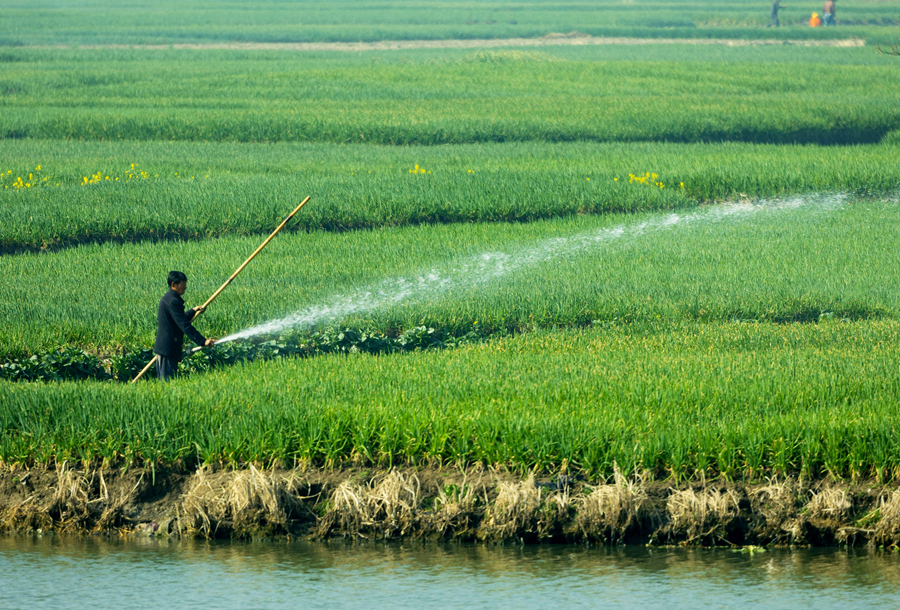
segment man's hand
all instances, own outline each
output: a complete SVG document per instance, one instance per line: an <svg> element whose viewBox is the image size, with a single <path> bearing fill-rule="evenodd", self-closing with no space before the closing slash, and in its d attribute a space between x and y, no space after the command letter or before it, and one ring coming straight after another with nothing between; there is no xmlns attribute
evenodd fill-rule
<svg viewBox="0 0 900 610"><path fill-rule="evenodd" d="M194 308L195 315L199 315L203 313L205 311L206 307L202 305Z"/></svg>
<svg viewBox="0 0 900 610"><path fill-rule="evenodd" d="M214 345L215 344L215 340L210 338L208 339L207 339L204 345L204 347L210 347Z"/></svg>

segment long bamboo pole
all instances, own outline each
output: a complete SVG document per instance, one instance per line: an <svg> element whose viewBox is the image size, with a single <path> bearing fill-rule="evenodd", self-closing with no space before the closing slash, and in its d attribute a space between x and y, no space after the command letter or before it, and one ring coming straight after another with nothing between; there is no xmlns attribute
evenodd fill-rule
<svg viewBox="0 0 900 610"><path fill-rule="evenodd" d="M195 312L191 319L192 322L209 305L216 299L219 295L263 249L283 228L300 209L310 200L310 196L307 196L281 223L268 237L238 268L212 296L199 308L201 311ZM137 382L153 365L159 356L155 355L152 360L148 363L132 381L131 383Z"/></svg>

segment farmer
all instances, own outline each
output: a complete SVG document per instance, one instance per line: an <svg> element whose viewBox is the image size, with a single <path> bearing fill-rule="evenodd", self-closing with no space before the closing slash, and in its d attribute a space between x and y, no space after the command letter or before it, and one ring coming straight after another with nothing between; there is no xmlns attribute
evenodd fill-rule
<svg viewBox="0 0 900 610"><path fill-rule="evenodd" d="M170 290L161 298L158 310L158 328L153 350L157 357L156 364L158 377L166 382L174 376L182 356L184 334L188 335L197 345L208 347L214 344L214 339L207 339L196 330L192 324L192 318L206 309L202 306L186 311L182 295L186 292L187 276L181 271L170 271L167 279Z"/></svg>
<svg viewBox="0 0 900 610"><path fill-rule="evenodd" d="M835 0L826 0L824 4L823 11L823 26L836 26L835 13Z"/></svg>
<svg viewBox="0 0 900 610"><path fill-rule="evenodd" d="M779 10L785 8L780 5L780 0L775 0L772 5L771 12L771 20L767 27L779 27L780 25L778 15Z"/></svg>

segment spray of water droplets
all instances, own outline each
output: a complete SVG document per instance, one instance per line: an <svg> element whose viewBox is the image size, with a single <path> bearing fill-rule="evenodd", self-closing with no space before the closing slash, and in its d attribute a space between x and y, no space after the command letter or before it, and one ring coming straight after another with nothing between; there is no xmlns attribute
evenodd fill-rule
<svg viewBox="0 0 900 610"><path fill-rule="evenodd" d="M287 316L258 325L222 338L218 343L240 340L262 335L273 335L291 329L306 329L326 324L338 323L349 315L376 311L401 304L432 300L451 291L492 283L517 271L558 260L599 250L621 240L683 227L742 221L760 214L785 212L804 207L824 211L832 210L846 201L845 194L799 196L783 199L717 205L682 214L674 213L657 215L639 222L621 224L614 227L591 230L564 237L550 238L511 252L489 252L463 259L443 271L431 270L412 277L392 278L357 291L333 296L321 303L306 307Z"/></svg>

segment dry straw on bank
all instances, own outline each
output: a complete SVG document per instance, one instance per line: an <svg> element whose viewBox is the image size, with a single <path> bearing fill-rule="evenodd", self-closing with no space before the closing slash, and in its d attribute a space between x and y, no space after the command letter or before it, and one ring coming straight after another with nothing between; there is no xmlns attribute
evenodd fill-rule
<svg viewBox="0 0 900 610"><path fill-rule="evenodd" d="M900 490L894 490L889 496L881 498L877 509L878 519L875 524L873 540L876 544L892 546L896 547L900 541Z"/></svg>
<svg viewBox="0 0 900 610"><path fill-rule="evenodd" d="M497 489L498 493L494 502L487 510L479 531L479 538L497 540L511 540L536 531L539 513L541 506L541 489L536 486L533 474L524 481L514 482L500 482Z"/></svg>
<svg viewBox="0 0 900 610"><path fill-rule="evenodd" d="M285 531L289 517L297 511L309 511L303 505L302 486L300 480L292 473L280 474L261 471L251 464L247 471L214 473L205 467L197 471L183 500L178 517L179 528L189 534L214 535L221 526L230 527L237 534L272 533Z"/></svg>
<svg viewBox="0 0 900 610"><path fill-rule="evenodd" d="M33 494L9 509L3 519L4 526L13 529L24 526L33 529L45 529L56 528L60 531L77 532L105 532L123 525L124 520L123 513L125 506L134 499L139 488L144 482L143 474L133 487L122 489L117 493L111 493L103 471L88 468L81 470L74 468L67 460L55 465L55 484L47 495Z"/></svg>
<svg viewBox="0 0 900 610"><path fill-rule="evenodd" d="M60 520L64 522L81 521L85 519L89 513L90 491L92 486L85 472L76 470L70 467L68 461L56 465L57 484L53 498L53 503L49 509L53 513L58 513Z"/></svg>
<svg viewBox="0 0 900 610"><path fill-rule="evenodd" d="M476 511L479 501L478 489L484 494L485 490L480 478L475 483L469 483L465 476L461 484L441 488L434 503L435 510L431 524L431 530L441 538L469 537L475 525ZM482 500L486 505L487 499Z"/></svg>
<svg viewBox="0 0 900 610"><path fill-rule="evenodd" d="M748 491L751 507L751 513L761 518L760 534L768 539L779 541L798 542L803 533L803 525L798 512L798 507L801 484L795 479L791 478L779 480L776 476L769 480L767 485Z"/></svg>
<svg viewBox="0 0 900 610"><path fill-rule="evenodd" d="M809 519L841 521L842 522L847 519L852 509L852 501L850 496L846 490L835 488L830 488L817 492L813 492L810 500L806 507L806 513Z"/></svg>
<svg viewBox="0 0 900 610"><path fill-rule="evenodd" d="M728 526L739 515L739 497L731 490L705 489L698 492L690 489L674 491L669 497L666 504L669 523L665 530L667 534L681 539L686 543L726 538Z"/></svg>
<svg viewBox="0 0 900 610"><path fill-rule="evenodd" d="M317 530L318 536L325 537L335 529L344 534L388 538L407 535L418 525L418 511L421 501L421 491L418 477L414 474L408 475L393 470L384 476L374 479L364 486L347 479L337 487L330 497L331 508L320 521Z"/></svg>
<svg viewBox="0 0 900 610"><path fill-rule="evenodd" d="M631 528L635 527L641 522L643 505L647 499L647 493L644 487L645 476L636 473L634 480L629 480L615 464L614 466L613 481L593 487L589 494L581 498L578 503L579 510L576 520L577 527L586 538L610 541L622 539Z"/></svg>

